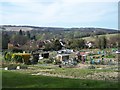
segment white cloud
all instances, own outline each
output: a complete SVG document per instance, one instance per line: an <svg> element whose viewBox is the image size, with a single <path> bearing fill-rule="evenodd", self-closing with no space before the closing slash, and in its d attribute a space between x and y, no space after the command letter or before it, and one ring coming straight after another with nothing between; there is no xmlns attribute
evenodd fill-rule
<svg viewBox="0 0 120 90"><path fill-rule="evenodd" d="M106 15L109 15L109 13L115 12L116 15L117 10L117 6L111 6L112 4L107 2L118 2L118 0L4 0L1 2L5 2L9 5L7 6L2 6L2 10L5 12L1 12L4 20L3 23L6 24L30 24L28 23L35 24L41 24L58 23L89 23L98 22L104 19Z"/></svg>
<svg viewBox="0 0 120 90"><path fill-rule="evenodd" d="M69 2L73 2L71 3L78 2L119 2L119 0L1 0L1 2L56 2L54 1L61 2L62 1L63 3L63 1L68 3Z"/></svg>

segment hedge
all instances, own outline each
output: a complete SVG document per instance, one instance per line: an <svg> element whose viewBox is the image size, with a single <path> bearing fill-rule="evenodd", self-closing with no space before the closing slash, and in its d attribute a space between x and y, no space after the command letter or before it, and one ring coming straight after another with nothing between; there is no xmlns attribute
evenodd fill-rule
<svg viewBox="0 0 120 90"><path fill-rule="evenodd" d="M31 54L27 53L14 53L8 52L5 56L5 60L8 61L13 61L27 64L29 63L29 61Z"/></svg>
<svg viewBox="0 0 120 90"><path fill-rule="evenodd" d="M29 62L29 61L31 54L27 53L14 53L13 56L16 57L14 56L19 56L19 59L23 59L21 60L26 64L30 63ZM20 58L21 57L23 58Z"/></svg>

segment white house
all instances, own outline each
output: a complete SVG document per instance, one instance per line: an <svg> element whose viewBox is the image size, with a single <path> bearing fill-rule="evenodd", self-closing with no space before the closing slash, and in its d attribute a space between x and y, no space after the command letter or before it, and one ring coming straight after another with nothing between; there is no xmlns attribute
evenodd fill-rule
<svg viewBox="0 0 120 90"><path fill-rule="evenodd" d="M88 46L90 49L93 45L92 42L87 41L86 46Z"/></svg>

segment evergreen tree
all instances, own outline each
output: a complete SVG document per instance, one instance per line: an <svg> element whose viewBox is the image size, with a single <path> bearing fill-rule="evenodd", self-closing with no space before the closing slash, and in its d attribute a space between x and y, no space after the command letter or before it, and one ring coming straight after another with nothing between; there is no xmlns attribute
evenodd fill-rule
<svg viewBox="0 0 120 90"><path fill-rule="evenodd" d="M101 37L97 37L96 39L96 43L95 41L97 47L100 49L105 49L107 46L107 40L105 36Z"/></svg>
<svg viewBox="0 0 120 90"><path fill-rule="evenodd" d="M23 32L20 28L19 35L23 35Z"/></svg>
<svg viewBox="0 0 120 90"><path fill-rule="evenodd" d="M8 49L9 37L10 36L6 33L2 33L2 49Z"/></svg>
<svg viewBox="0 0 120 90"><path fill-rule="evenodd" d="M62 49L62 46L58 39L53 42L53 46L55 50L59 50Z"/></svg>
<svg viewBox="0 0 120 90"><path fill-rule="evenodd" d="M104 50L107 46L107 40L105 36L103 38L103 46L102 44L103 48Z"/></svg>
<svg viewBox="0 0 120 90"><path fill-rule="evenodd" d="M37 40L35 35L31 37L31 40Z"/></svg>
<svg viewBox="0 0 120 90"><path fill-rule="evenodd" d="M29 31L27 31L27 36L29 40L31 36L31 35Z"/></svg>

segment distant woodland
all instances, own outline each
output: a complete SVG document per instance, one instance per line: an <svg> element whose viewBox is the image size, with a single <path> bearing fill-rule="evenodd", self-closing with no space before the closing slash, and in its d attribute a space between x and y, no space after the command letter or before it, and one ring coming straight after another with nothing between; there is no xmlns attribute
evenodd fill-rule
<svg viewBox="0 0 120 90"><path fill-rule="evenodd" d="M120 33L120 31L111 29L95 28L61 28L47 27L43 27L25 26L20 26L2 25L4 26L0 26L1 31L2 29L1 35L2 33L2 38L0 38L2 42L2 49L8 49L8 43L10 43L17 47L19 47L26 50L26 49L29 50L28 46L32 45L30 46L33 48L32 50L45 47L44 48L44 49L49 50L57 50L62 48L62 44L61 46L60 42L65 45L66 48L87 48L86 44L87 40L85 40L82 38L89 37L94 37L95 39L94 43L93 41L91 42L95 44L93 48L101 48L114 47L118 47L119 45L119 41L118 41L120 38L119 39L118 35L108 38L104 36L103 37L99 37L99 35L113 34L117 34ZM53 47L57 47L56 49Z"/></svg>

